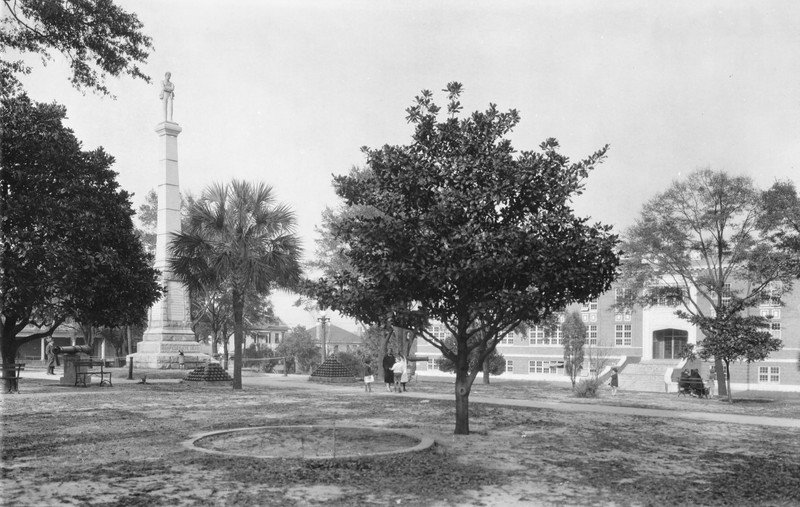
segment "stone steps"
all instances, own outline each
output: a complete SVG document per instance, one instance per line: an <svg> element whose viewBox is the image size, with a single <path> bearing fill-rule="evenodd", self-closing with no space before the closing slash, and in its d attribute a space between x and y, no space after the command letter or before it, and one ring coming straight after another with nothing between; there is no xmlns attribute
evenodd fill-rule
<svg viewBox="0 0 800 507"><path fill-rule="evenodd" d="M666 392L666 386L664 382L664 375L669 368L674 368L677 364L679 360L658 360L656 361L643 361L639 363L633 363L626 365L619 375L620 390L638 391L645 392Z"/></svg>

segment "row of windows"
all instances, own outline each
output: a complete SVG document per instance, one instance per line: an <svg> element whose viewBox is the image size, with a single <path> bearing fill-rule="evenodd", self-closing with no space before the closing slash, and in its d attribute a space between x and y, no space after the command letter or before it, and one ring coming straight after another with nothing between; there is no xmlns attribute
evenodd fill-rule
<svg viewBox="0 0 800 507"><path fill-rule="evenodd" d="M781 306L781 298L783 294L783 284L779 281L774 281L768 283L762 291L760 295L761 299L760 302L761 306ZM631 289L619 287L615 289L615 295L614 303L617 308L623 308L631 303ZM665 294L657 296L656 304L660 306L677 306L680 302L680 296L683 291L678 289L679 293L671 295ZM722 294L722 303L727 304L731 301L732 293L731 283L727 283L723 285ZM596 312L598 309L598 299L593 299L583 305L581 311L584 312ZM628 314L631 310L624 310Z"/></svg>
<svg viewBox="0 0 800 507"><path fill-rule="evenodd" d="M559 328L554 333L548 329L538 326L534 326L528 330L527 337L529 345L563 345L563 334ZM632 324L616 324L614 346L632 346ZM598 345L598 332L597 325L591 324L586 326L586 345ZM513 335L508 335L499 343L507 345L512 345L515 343Z"/></svg>
<svg viewBox="0 0 800 507"><path fill-rule="evenodd" d="M559 361L537 360L530 360L528 363L528 373L553 374L558 374L558 367L563 365L563 362ZM514 373L514 360L506 360L506 364L505 373Z"/></svg>
<svg viewBox="0 0 800 507"><path fill-rule="evenodd" d="M527 373L546 374L559 374L558 368L564 365L562 361L540 360L529 360L527 365L528 369ZM780 384L780 367L770 366L760 366L758 370L758 383ZM432 370L439 371L442 358L429 358L427 364L428 371ZM505 373L514 373L515 369L515 365L514 360L506 360Z"/></svg>

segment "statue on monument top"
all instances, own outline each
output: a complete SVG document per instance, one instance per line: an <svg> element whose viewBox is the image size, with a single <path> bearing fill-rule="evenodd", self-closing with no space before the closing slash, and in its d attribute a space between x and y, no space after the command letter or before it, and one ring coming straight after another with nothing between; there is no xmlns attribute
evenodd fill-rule
<svg viewBox="0 0 800 507"><path fill-rule="evenodd" d="M171 72L166 72L165 79L161 81L162 87L159 97L162 101L164 110L164 121L173 122L173 102L175 85L170 80L171 76Z"/></svg>

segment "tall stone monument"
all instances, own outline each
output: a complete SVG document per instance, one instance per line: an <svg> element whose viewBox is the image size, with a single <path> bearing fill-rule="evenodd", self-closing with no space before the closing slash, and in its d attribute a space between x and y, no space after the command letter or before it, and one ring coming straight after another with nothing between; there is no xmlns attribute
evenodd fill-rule
<svg viewBox="0 0 800 507"><path fill-rule="evenodd" d="M170 80L171 75L168 71L162 84L161 97L165 119L157 125L160 181L158 188L157 238L155 256L155 266L161 273L161 283L166 289L166 294L149 309L148 326L144 334L143 341L138 344L137 352L128 357L134 361L134 367L147 368L179 367L179 352L183 352L187 363L210 359L210 346L196 342L194 333L191 329L190 300L182 283L174 277L169 268L170 253L168 249L172 234L181 232L181 220L177 142L177 136L182 130L178 124L172 121L172 103L174 96L174 85Z"/></svg>

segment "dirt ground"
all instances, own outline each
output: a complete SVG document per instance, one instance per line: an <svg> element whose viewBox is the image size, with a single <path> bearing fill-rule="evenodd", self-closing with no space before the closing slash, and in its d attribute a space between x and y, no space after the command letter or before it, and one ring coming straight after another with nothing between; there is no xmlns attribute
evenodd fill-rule
<svg viewBox="0 0 800 507"><path fill-rule="evenodd" d="M114 387L69 388L31 380L23 384L23 393L0 397L2 416L2 504L28 506L58 505L159 506L222 505L331 506L396 505L429 506L582 505L800 505L800 433L799 429L608 414L566 412L473 403L470 410L470 436L454 436L454 402L365 392L359 384L336 389L275 383L255 384L246 380L244 389L185 382L140 384L115 382ZM399 428L436 439L432 449L412 454L330 460L278 459L211 455L186 448L182 443L194 435L223 429L305 424ZM736 404L650 393L623 393L613 398L605 392L596 400L575 400L566 386L524 382L496 382L488 386L475 384L473 397L527 399L800 418L800 396L769 393L738 393ZM413 392L452 394L452 383L423 379L409 387ZM148 381L179 375L175 372L151 372ZM113 378L126 377L120 369Z"/></svg>

